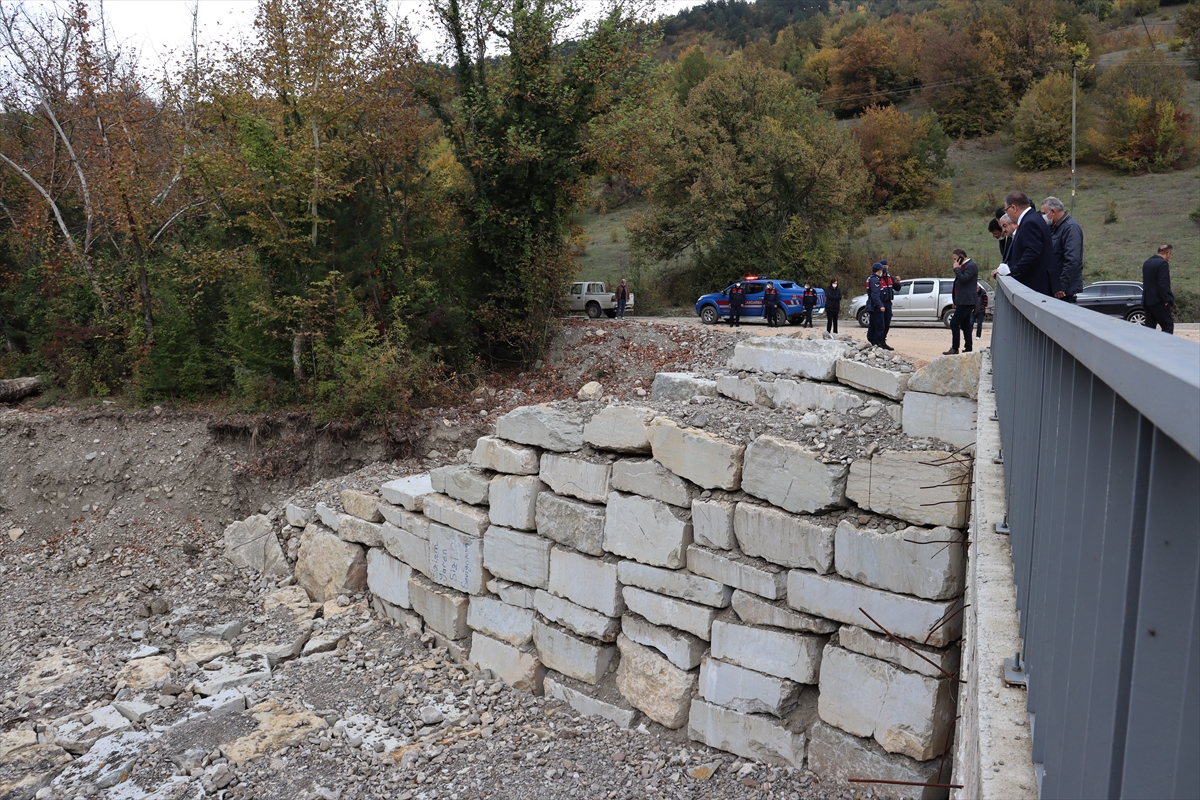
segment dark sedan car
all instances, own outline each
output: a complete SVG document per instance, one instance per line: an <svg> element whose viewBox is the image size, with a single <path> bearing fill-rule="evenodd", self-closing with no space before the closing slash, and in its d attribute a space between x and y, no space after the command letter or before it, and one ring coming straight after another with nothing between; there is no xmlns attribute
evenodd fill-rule
<svg viewBox="0 0 1200 800"><path fill-rule="evenodd" d="M1120 317L1135 324L1144 324L1146 316L1142 303L1142 283L1132 281L1105 281L1091 284L1083 288L1076 296L1078 306L1095 310L1108 315Z"/></svg>

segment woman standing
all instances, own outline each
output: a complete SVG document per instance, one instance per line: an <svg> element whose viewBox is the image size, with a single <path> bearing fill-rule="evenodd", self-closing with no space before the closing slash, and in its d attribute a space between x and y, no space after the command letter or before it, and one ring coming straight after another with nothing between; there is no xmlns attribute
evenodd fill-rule
<svg viewBox="0 0 1200 800"><path fill-rule="evenodd" d="M827 321L827 332L838 333L838 319L840 311L840 302L842 298L842 292L839 287L838 281L835 277L825 291L826 304L825 306Z"/></svg>

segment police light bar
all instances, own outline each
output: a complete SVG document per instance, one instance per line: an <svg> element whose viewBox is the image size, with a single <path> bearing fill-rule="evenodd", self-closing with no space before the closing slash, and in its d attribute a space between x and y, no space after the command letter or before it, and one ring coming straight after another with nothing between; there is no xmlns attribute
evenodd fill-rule
<svg viewBox="0 0 1200 800"><path fill-rule="evenodd" d="M752 281L753 280L757 280L759 276L755 275L749 275L745 276L744 280Z"/></svg>

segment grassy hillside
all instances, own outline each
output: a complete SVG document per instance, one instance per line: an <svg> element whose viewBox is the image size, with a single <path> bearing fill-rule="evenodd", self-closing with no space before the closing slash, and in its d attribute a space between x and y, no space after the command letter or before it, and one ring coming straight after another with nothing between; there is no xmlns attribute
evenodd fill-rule
<svg viewBox="0 0 1200 800"><path fill-rule="evenodd" d="M872 261L886 256L903 277L934 272L949 274L949 252L958 246L967 250L986 271L996 267L1000 253L986 230L987 220L1009 190L1023 189L1037 202L1051 194L1070 204L1070 171L1066 168L1028 174L1017 170L1010 150L998 137L955 144L950 150L952 201L942 207L868 217L852 237L843 270L850 278L865 275ZM1141 280L1141 263L1164 241L1174 244L1173 275L1181 319L1200 320L1200 225L1189 219L1188 213L1200 206L1200 165L1167 174L1122 175L1099 166L1082 165L1078 168L1075 216L1085 231L1085 282L1119 279ZM643 286L648 300L664 310L673 306L689 308L693 299L655 296L654 266L648 266L640 276L633 271L625 219L645 205L638 202L604 214L589 211L575 218L587 237L584 252L579 258L578 278L613 281L624 276ZM1195 121L1200 119L1200 82L1188 81L1187 98Z"/></svg>

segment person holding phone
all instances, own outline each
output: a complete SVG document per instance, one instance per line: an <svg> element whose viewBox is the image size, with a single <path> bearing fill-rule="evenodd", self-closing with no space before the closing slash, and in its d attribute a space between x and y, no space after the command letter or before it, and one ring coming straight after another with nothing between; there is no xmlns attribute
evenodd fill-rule
<svg viewBox="0 0 1200 800"><path fill-rule="evenodd" d="M960 248L953 251L953 267L954 275L953 298L955 309L951 322L952 346L944 355L959 355L960 333L963 338L964 352L970 353L973 349L972 330L972 319L978 298L978 265L968 257L965 251Z"/></svg>

